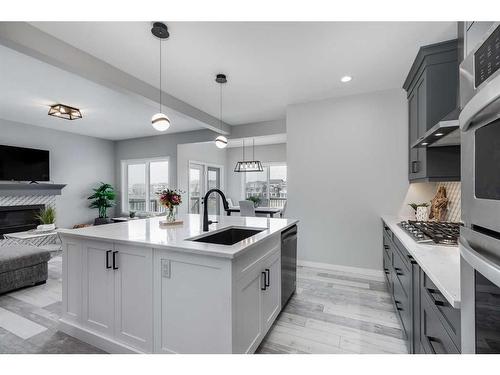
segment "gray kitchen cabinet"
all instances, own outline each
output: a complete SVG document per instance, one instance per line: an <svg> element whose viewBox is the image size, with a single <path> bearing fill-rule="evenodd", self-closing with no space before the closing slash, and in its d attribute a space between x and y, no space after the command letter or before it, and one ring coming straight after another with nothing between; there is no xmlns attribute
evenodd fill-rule
<svg viewBox="0 0 500 375"><path fill-rule="evenodd" d="M413 148L412 145L430 129L448 114L458 107L458 70L459 62L458 39L448 41L427 46L421 47L405 81L403 87L407 91L409 118L409 181L460 181L460 146L452 146Z"/></svg>
<svg viewBox="0 0 500 375"><path fill-rule="evenodd" d="M433 354L460 353L460 310L452 307L404 246L387 225L383 222L383 247L382 254L384 271L388 290L392 298L395 310L399 319L407 345L410 354Z"/></svg>

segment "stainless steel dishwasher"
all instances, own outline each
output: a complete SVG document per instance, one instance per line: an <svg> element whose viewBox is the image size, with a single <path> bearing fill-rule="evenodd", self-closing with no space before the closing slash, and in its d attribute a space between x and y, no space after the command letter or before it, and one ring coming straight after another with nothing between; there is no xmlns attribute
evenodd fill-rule
<svg viewBox="0 0 500 375"><path fill-rule="evenodd" d="M281 233L281 269L282 303L283 308L296 290L296 279L297 257L297 226L295 225Z"/></svg>

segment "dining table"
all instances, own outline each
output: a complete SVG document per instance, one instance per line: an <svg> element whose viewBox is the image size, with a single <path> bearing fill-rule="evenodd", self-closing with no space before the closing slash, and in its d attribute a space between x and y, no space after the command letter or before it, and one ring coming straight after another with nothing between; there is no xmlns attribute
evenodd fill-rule
<svg viewBox="0 0 500 375"><path fill-rule="evenodd" d="M272 218L277 214L281 213L282 209L281 208L261 207L256 207L255 209L255 213L258 214L263 214L267 215ZM226 211L228 216L231 216L231 212L232 213L240 212L240 207L238 206L228 206L230 207L224 211Z"/></svg>

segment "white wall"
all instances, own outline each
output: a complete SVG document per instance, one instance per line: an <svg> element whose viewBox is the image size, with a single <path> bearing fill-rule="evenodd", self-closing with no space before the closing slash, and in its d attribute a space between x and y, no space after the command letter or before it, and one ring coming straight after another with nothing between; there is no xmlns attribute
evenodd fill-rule
<svg viewBox="0 0 500 375"><path fill-rule="evenodd" d="M288 213L288 217L299 218L299 259L303 260L367 268L381 269L381 226L380 215L385 214L397 214L400 210L408 189L408 147L407 103L403 90L390 90L290 106L287 110Z"/></svg>
<svg viewBox="0 0 500 375"><path fill-rule="evenodd" d="M177 187L185 192L183 196L183 202L179 208L179 213L188 213L188 185L189 181L188 176L188 171L189 161L195 161L222 166L223 168L221 179L222 190L225 191L226 181L226 157L227 149L220 149L216 147L214 143L212 141L201 143L179 144L177 147Z"/></svg>
<svg viewBox="0 0 500 375"><path fill-rule="evenodd" d="M62 195L57 197L56 201L57 213L57 226L62 227L71 227L76 224L91 222L98 216L97 210L88 208L89 202L86 198L91 194L91 189L101 181L115 185L114 150L114 143L110 141L14 122L0 119L0 144L23 147L44 149L50 151L50 176L53 182L67 185L62 191ZM71 122L60 120L63 126L73 126ZM78 121L75 121L74 126L79 126Z"/></svg>
<svg viewBox="0 0 500 375"><path fill-rule="evenodd" d="M242 190L242 179L243 173L237 173L233 171L237 161L241 161L242 157L242 147L227 148L227 181L226 190L228 197L232 199L236 205L239 200L243 199ZM273 144L267 145L255 146L255 158L263 163L278 162L286 162L287 157L286 153L287 148L286 144ZM250 160L252 155L252 147L245 147L246 160Z"/></svg>

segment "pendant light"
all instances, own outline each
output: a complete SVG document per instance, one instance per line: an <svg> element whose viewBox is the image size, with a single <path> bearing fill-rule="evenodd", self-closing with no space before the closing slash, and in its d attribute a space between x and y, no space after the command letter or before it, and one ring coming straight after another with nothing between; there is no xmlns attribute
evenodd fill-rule
<svg viewBox="0 0 500 375"><path fill-rule="evenodd" d="M162 112L162 41L168 38L169 34L167 26L163 23L159 22L154 22L151 31L152 34L159 39L160 45L160 111L152 116L151 121L153 128L158 131L164 131L168 130L171 124L169 119L167 115Z"/></svg>
<svg viewBox="0 0 500 375"><path fill-rule="evenodd" d="M242 161L237 162L235 167L234 172L242 173L251 172L261 172L263 171L263 167L261 161L255 160L255 143L253 138L253 157L251 161L246 161L245 158L245 143L243 138L243 157Z"/></svg>
<svg viewBox="0 0 500 375"><path fill-rule="evenodd" d="M227 82L227 79L225 74L218 74L217 73L215 82L219 83L220 87L220 110L219 114L220 120L220 127L222 131L222 85ZM228 142L227 138L223 135L218 135L214 141L216 146L217 147L221 149L226 148Z"/></svg>

